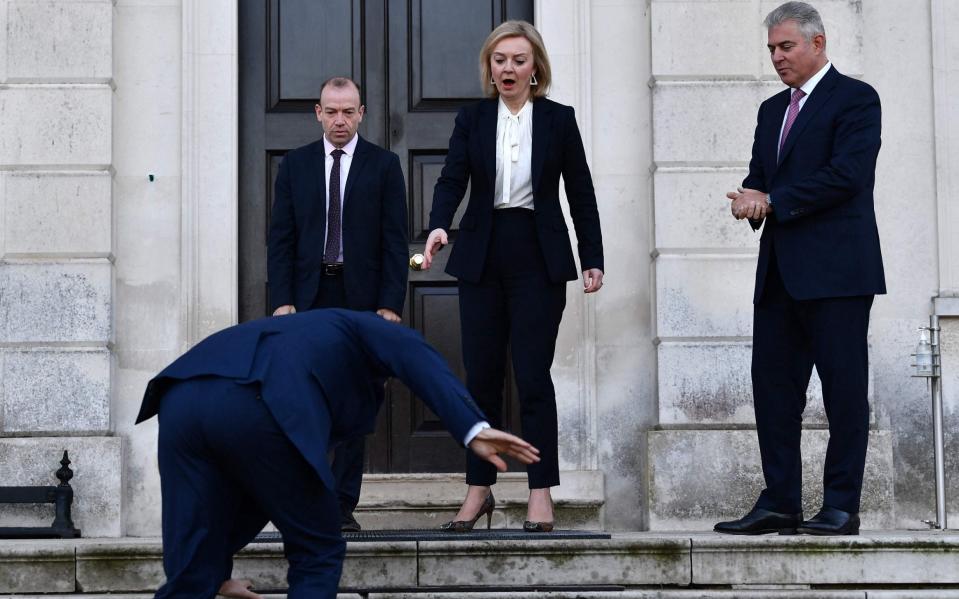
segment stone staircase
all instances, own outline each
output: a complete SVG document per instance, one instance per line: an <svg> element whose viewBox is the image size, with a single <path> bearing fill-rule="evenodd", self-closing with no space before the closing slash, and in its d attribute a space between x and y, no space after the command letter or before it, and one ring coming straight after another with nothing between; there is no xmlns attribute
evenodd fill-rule
<svg viewBox="0 0 959 599"><path fill-rule="evenodd" d="M465 477L461 474L364 474L362 497L354 516L366 530L435 529L455 515L466 492ZM603 510L605 500L603 472L593 471L565 471L561 473L562 484L552 490L556 516L565 528L579 530L600 530L604 529ZM497 508L492 519L492 528L521 528L525 519L528 496L528 482L524 472L510 472L498 475L498 482L494 489Z"/></svg>
<svg viewBox="0 0 959 599"><path fill-rule="evenodd" d="M959 532L869 531L858 537L731 537L708 533L613 533L611 539L474 541L462 536L452 540L349 543L342 581L343 598L394 599L498 598L669 599L805 599L959 599ZM163 581L160 540L126 538L26 541L0 541L0 597L144 598ZM250 578L271 597L283 597L285 565L279 543L252 544L237 556L234 575Z"/></svg>

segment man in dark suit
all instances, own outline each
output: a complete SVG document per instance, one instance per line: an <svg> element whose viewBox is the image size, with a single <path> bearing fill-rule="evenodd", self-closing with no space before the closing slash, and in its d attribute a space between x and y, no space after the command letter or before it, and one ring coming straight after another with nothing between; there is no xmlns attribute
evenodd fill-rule
<svg viewBox="0 0 959 599"><path fill-rule="evenodd" d="M748 175L739 191L728 193L735 218L747 218L755 230L762 226L754 300L752 376L757 429L766 486L751 512L741 519L717 524L715 531L734 534L791 533L821 534L858 534L860 500L869 429L867 330L874 295L886 293L873 198L876 161L880 147L881 115L879 96L870 85L840 74L825 57L826 39L821 19L814 7L802 2L787 2L767 15L768 46L775 69L788 89L766 100L760 107ZM800 436L806 390L814 364L821 379L830 435L825 459L823 507L813 519L802 520Z"/></svg>
<svg viewBox="0 0 959 599"><path fill-rule="evenodd" d="M268 249L268 276L271 308L276 316L312 309L333 307L374 311L391 322L399 322L405 299L408 270L408 258L405 185L398 156L362 139L357 133L364 111L357 84L348 78L334 77L323 84L315 114L324 131L323 139L289 152L281 164L275 186ZM333 465L345 531L361 528L351 514L359 501L364 459L364 438L358 438L338 448Z"/></svg>
<svg viewBox="0 0 959 599"><path fill-rule="evenodd" d="M147 387L137 423L159 414L158 456L161 479L165 584L155 595L159 598L211 598L231 574L233 554L253 539L269 519L281 531L288 563L289 598L334 598L346 549L340 530L334 477L327 460L327 452L341 442L371 432L382 397L382 377L397 376L430 407L457 439L504 471L506 466L496 452L505 452L525 463L538 461L537 450L517 437L489 428L483 415L441 357L415 332L369 313L332 309L310 311L282 318L264 318L228 328L205 339L157 375Z"/></svg>

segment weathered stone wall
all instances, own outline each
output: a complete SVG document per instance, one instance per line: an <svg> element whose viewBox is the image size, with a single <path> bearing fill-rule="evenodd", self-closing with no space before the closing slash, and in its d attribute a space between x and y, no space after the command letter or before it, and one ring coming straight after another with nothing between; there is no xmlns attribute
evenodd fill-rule
<svg viewBox="0 0 959 599"><path fill-rule="evenodd" d="M754 437L749 368L753 279L759 235L730 217L724 193L738 185L746 171L758 103L783 88L768 61L762 18L780 2L652 0L651 40L654 83L653 108L656 304L659 422L662 429L650 439L650 518L653 529L700 526L748 508L762 486ZM927 107L933 104L932 26L929 6L918 4L906 13L892 3L851 0L817 0L827 30L827 54L840 71L863 79L877 88L883 102L883 144L877 172L876 201L889 293L875 300L870 331L873 424L863 510L865 527L914 526L931 515L933 486L929 402L923 381L910 378L909 355L916 342L915 327L926 322L937 287L936 201L953 203L952 197L936 197L936 171L956 172L955 158L948 165L937 156L932 115ZM810 429L804 438L806 510L818 508L822 490L818 477L825 433ZM815 379L810 389L806 421L812 429L824 425L820 390ZM947 416L955 422L955 399L947 407ZM953 101L943 122L956 120ZM959 475L954 461L948 469L954 481ZM955 58L955 49L942 54Z"/></svg>
<svg viewBox="0 0 959 599"><path fill-rule="evenodd" d="M1 0L0 11L0 249L0 485L50 485L63 449L69 450L75 473L74 523L89 536L121 535L121 440L112 436L113 352L114 254L112 183L112 46L113 4L110 0ZM53 518L50 506L13 508L0 506L0 522L6 525L48 525Z"/></svg>

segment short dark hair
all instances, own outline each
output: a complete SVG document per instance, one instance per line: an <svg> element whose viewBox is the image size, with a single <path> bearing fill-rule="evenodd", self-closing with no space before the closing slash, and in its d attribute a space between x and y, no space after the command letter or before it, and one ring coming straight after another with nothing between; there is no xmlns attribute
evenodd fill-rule
<svg viewBox="0 0 959 599"><path fill-rule="evenodd" d="M361 98L361 105L362 103L362 93L360 85L350 77L340 76L335 76L329 78L322 83L320 87L320 98L322 97L322 93L328 85L335 88L343 88L351 85L356 88L358 94Z"/></svg>

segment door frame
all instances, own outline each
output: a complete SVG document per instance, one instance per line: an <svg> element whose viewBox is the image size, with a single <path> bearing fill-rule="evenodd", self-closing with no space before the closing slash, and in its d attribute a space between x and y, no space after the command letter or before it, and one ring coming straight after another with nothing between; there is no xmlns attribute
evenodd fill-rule
<svg viewBox="0 0 959 599"><path fill-rule="evenodd" d="M238 0L182 0L181 145L180 317L180 348L182 352L213 332L238 323L239 92L238 59ZM590 5L576 0L551 0L547 11L545 0L534 0L535 24L545 38L570 40L564 50L551 52L555 76L552 97L576 107L587 156L591 157ZM564 328L573 328L582 345L577 361L575 404L558 406L575 423L578 450L563 455L571 469L592 470L598 467L594 305L592 297L585 297L570 284Z"/></svg>

